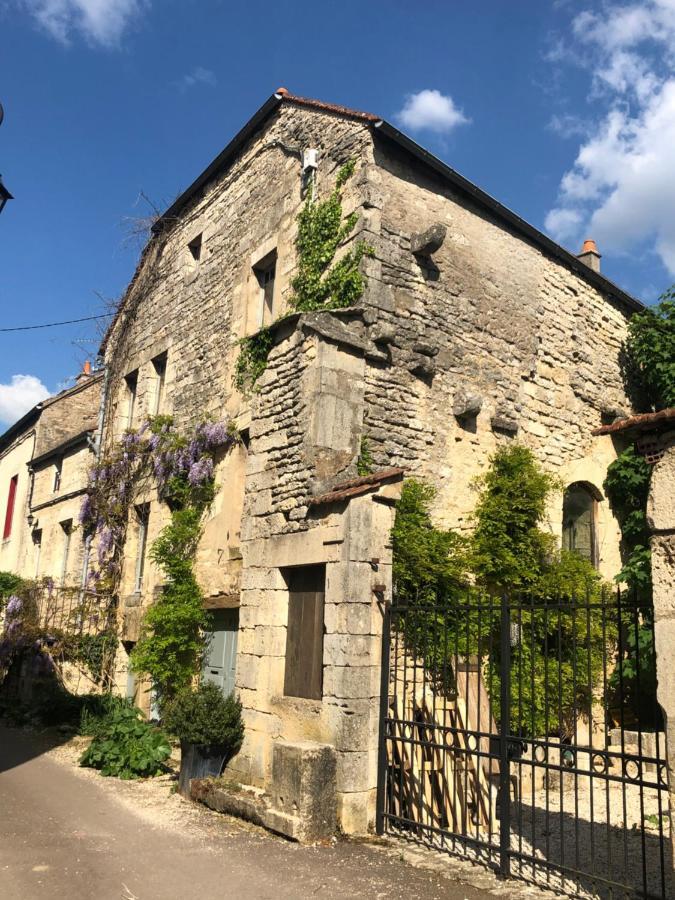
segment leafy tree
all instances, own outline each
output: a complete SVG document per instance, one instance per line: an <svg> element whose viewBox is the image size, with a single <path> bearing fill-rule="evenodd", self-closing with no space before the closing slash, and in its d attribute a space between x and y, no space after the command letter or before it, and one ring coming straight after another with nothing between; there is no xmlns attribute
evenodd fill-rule
<svg viewBox="0 0 675 900"><path fill-rule="evenodd" d="M632 317L629 324L629 332L626 348L628 375L637 381L649 406L657 410L675 406L675 285L664 293L656 306L648 308Z"/></svg>

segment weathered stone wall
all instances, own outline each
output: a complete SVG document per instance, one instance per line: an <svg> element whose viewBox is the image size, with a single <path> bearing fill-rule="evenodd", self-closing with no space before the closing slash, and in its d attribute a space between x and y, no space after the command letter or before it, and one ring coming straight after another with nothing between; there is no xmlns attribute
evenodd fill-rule
<svg viewBox="0 0 675 900"><path fill-rule="evenodd" d="M40 417L35 452L36 458L65 443L85 431L96 429L99 410L101 385L101 375L92 376L79 376L82 380L72 388L46 401Z"/></svg>
<svg viewBox="0 0 675 900"><path fill-rule="evenodd" d="M124 308L109 337L106 352L110 383L104 442L109 447L128 426L129 408L125 375L139 372L131 425L138 427L156 408L157 375L151 360L166 352L167 366L160 412L173 415L178 428L187 432L206 417L235 421L240 430L250 430L251 457L243 445L230 450L215 472L219 491L207 518L196 561L196 574L211 607L238 599L244 542L309 527L303 520L314 476L314 465L307 457L313 412L301 389L303 369L318 352L303 330L289 340L280 337L259 391L243 398L232 386L239 338L258 330L261 293L253 267L276 249L275 317L286 311L295 256L296 217L303 201L299 153L307 147L318 147L322 161L317 188L322 195L331 189L339 166L366 153L371 141L365 124L285 106L248 142L230 168L212 182L168 230L154 239L128 292ZM137 641L143 608L151 602L161 582L160 575L148 561L141 593L133 592L138 529L131 520L127 538L121 588L123 641ZM152 491L136 500L151 503L148 547L169 515ZM349 434L350 460L319 465L319 471L330 475L353 460L356 438ZM187 245L200 233L202 238L201 258L195 262ZM241 643L245 651L248 636L242 630ZM126 675L120 670L117 681L122 686ZM285 612L278 624L285 634ZM253 666L243 655L242 667ZM242 626L249 614L242 608Z"/></svg>
<svg viewBox="0 0 675 900"><path fill-rule="evenodd" d="M232 419L249 434L249 447L230 452L216 473L220 488L199 552L197 574L209 597L236 595L240 570L240 625L236 683L246 714L246 744L230 766L236 779L270 789L275 744L335 747L338 821L346 832L364 832L374 821L382 613L378 601L391 597L392 492L379 487L369 494L326 506L311 505L311 498L353 474L364 436L379 466L397 465L438 485L438 521L465 528L475 498L469 487L497 445L518 436L565 482L588 481L600 492L608 463L615 457L611 443L589 437L591 429L626 404L617 357L626 326L626 313L583 279L543 253L372 138L367 126L338 116L284 105L243 149L238 158L149 249L107 345L111 389L106 421L106 444L120 436L129 418L124 376L139 371L134 426L151 413L157 385L151 359L166 351L168 362L162 409L187 431L206 416ZM310 146L319 147L318 195L329 192L339 165L354 156L359 165L345 192L344 212L357 211L359 222L352 239L367 238L376 251L364 264L369 281L361 310L293 316L274 326L275 342L264 374L251 398L241 397L231 386L238 339L256 330L261 297L252 267L276 248L275 314L285 312L295 260L295 220L302 201L298 151ZM322 701L283 696L289 600L287 567L326 563ZM158 585L151 571L141 594L128 600L135 558L134 529L129 530L123 580L125 640L135 641L140 613ZM603 500L599 512L601 570L610 577L618 570L618 529ZM439 221L447 226L446 242L425 262L411 253L411 235ZM166 512L151 494L151 541ZM561 531L561 499L551 509L551 529ZM187 244L202 233L201 259L193 260Z"/></svg>
<svg viewBox="0 0 675 900"><path fill-rule="evenodd" d="M566 484L576 480L588 481L601 492L607 466L615 454L608 442L590 436L590 431L628 405L619 368L619 351L626 332L627 312L589 283L430 174L425 174L389 145L378 140L374 165L365 171L370 207L365 216L365 232L377 253L367 264L369 283L364 303L375 319L368 332L388 358L370 362L367 375L365 431L378 464L404 466L408 472L431 480L438 488L437 519L453 527L465 527L476 498L469 486L498 445L515 438L533 449L540 461ZM619 531L605 501L599 503L600 569L608 577L619 571ZM441 248L426 258L411 253L411 235L439 222L448 229ZM561 531L562 498L559 494L550 512L551 529ZM477 415L470 415L472 405L480 407Z"/></svg>
<svg viewBox="0 0 675 900"><path fill-rule="evenodd" d="M652 534L651 541L655 642L657 661L657 698L666 718L666 735L669 775L671 827L671 869L675 869L675 656L673 649L675 642L675 433L660 438L665 450L663 458L653 466L647 511L648 523ZM670 874L675 887L675 872Z"/></svg>
<svg viewBox="0 0 675 900"><path fill-rule="evenodd" d="M80 586L82 578L85 548L84 536L79 524L79 513L88 478L88 472L94 460L93 450L84 441L58 456L61 461L61 482L58 490L54 491L55 458L51 458L35 467L33 477L33 486L30 509L33 519L30 525L30 537L24 543L24 560L21 572L28 577L41 577L50 576L59 584L63 571L65 544L65 535L62 523L70 521L73 528L69 544L65 573L65 584L72 586ZM35 533L38 529L42 533L39 548L35 541Z"/></svg>
<svg viewBox="0 0 675 900"><path fill-rule="evenodd" d="M0 540L0 571L9 571L19 574L24 574L21 567L27 540L27 525L26 521L30 482L28 464L32 458L35 441L35 428L32 427L19 435L0 457L0 529L4 529L10 482L14 476L18 476L11 533L8 538Z"/></svg>

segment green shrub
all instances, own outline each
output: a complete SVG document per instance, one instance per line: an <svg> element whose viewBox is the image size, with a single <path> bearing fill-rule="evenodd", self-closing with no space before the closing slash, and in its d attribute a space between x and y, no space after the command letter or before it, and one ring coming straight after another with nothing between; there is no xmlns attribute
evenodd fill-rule
<svg viewBox="0 0 675 900"><path fill-rule="evenodd" d="M226 697L217 685L211 682L202 682L196 691L188 688L179 692L167 706L163 720L164 727L184 742L204 746L216 746L224 748L230 755L234 755L240 749L244 733L244 727L241 714L242 709L241 702L231 694Z"/></svg>
<svg viewBox="0 0 675 900"><path fill-rule="evenodd" d="M104 732L119 709L124 710L133 709L133 703L130 699L109 693L89 694L82 698L79 729L81 735L96 737Z"/></svg>
<svg viewBox="0 0 675 900"><path fill-rule="evenodd" d="M151 777L162 773L164 769L163 764L170 754L171 748L168 739L164 733L144 720L139 709L129 706L118 706L111 714L80 759L80 765L97 769L105 776L114 776L124 779L130 779L140 777Z"/></svg>

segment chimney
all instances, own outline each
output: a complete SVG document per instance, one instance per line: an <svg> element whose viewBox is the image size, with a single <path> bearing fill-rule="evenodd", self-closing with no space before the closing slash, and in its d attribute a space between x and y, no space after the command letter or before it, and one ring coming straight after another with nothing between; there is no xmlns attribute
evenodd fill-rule
<svg viewBox="0 0 675 900"><path fill-rule="evenodd" d="M577 257L580 260L595 272L600 272L600 263L601 255L598 251L595 241L592 239L586 239L583 244L582 251Z"/></svg>
<svg viewBox="0 0 675 900"><path fill-rule="evenodd" d="M76 379L76 383L81 384L91 376L91 364L89 360L84 363L82 372L77 375Z"/></svg>

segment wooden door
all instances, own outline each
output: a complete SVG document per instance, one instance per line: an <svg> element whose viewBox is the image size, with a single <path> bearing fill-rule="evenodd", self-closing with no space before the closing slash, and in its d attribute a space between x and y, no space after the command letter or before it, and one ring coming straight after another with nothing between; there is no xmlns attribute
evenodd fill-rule
<svg viewBox="0 0 675 900"><path fill-rule="evenodd" d="M213 630L210 637L202 671L202 677L206 680L216 683L226 695L233 693L235 686L235 678L237 643L239 613L237 609L218 609L212 611Z"/></svg>
<svg viewBox="0 0 675 900"><path fill-rule="evenodd" d="M289 590L289 603L284 690L285 695L321 700L322 696L324 610L325 590L325 564L287 569L286 574Z"/></svg>

